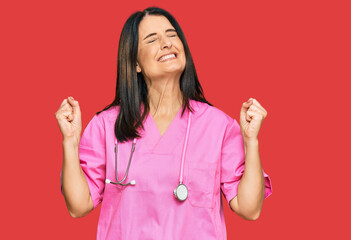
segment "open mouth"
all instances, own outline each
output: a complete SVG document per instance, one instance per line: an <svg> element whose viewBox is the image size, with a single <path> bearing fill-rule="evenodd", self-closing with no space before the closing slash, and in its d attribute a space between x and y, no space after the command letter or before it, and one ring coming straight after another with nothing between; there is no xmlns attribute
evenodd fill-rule
<svg viewBox="0 0 351 240"><path fill-rule="evenodd" d="M166 55L165 55L159 58L158 60L159 62L163 62L169 60L174 59L178 56L177 55L176 53L171 53Z"/></svg>

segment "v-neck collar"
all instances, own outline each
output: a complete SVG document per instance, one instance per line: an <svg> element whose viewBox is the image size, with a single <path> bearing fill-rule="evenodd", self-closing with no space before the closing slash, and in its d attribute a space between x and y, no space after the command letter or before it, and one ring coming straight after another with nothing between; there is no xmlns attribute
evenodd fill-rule
<svg viewBox="0 0 351 240"><path fill-rule="evenodd" d="M182 106L172 121L163 135L162 136L157 126L150 113L149 112L144 124L145 131L143 137L144 141L147 146L149 151L153 153L164 154L170 154L181 141L182 143L181 139L185 138L187 123L188 110L186 109L182 117L181 116L182 111L184 106Z"/></svg>
<svg viewBox="0 0 351 240"><path fill-rule="evenodd" d="M180 109L172 120L171 122L164 133L163 134L162 136L161 134L156 124L156 123L153 118L150 112L149 112L148 116L150 119L150 120L154 126L157 130L157 131L159 134L160 138L162 138L168 131L168 130L172 125L177 118L179 118L180 113L182 112L183 107L182 105Z"/></svg>

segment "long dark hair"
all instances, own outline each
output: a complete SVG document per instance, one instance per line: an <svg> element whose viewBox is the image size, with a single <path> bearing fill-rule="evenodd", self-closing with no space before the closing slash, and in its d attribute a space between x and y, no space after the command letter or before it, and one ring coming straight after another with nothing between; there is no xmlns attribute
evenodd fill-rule
<svg viewBox="0 0 351 240"><path fill-rule="evenodd" d="M143 123L149 112L148 89L142 73L136 72L136 67L138 48L138 34L140 21L147 15L161 15L166 17L175 29L183 45L186 58L186 66L180 78L180 91L181 89L184 105L181 115L182 117L186 108L190 111L193 112L189 103L190 99L206 103L212 106L205 98L202 88L199 82L189 48L182 30L173 16L165 10L155 7L149 7L142 11L137 11L130 16L125 23L120 36L118 52L117 69L116 95L114 101L102 110L96 113L97 115L113 106L119 106L120 108L115 124L115 134L118 141L122 142L141 137L137 129L141 126L144 130ZM144 110L141 115L141 107L143 104Z"/></svg>

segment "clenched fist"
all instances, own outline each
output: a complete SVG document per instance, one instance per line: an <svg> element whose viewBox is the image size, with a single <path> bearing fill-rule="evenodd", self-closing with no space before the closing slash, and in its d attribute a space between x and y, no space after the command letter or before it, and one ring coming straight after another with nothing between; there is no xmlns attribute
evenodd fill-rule
<svg viewBox="0 0 351 240"><path fill-rule="evenodd" d="M251 141L249 140L255 139L253 140L258 139L258 134L264 120L267 116L267 112L257 100L251 97L248 101L243 103L240 114L240 126L244 142Z"/></svg>
<svg viewBox="0 0 351 240"><path fill-rule="evenodd" d="M66 99L64 99L55 115L59 125L60 130L63 136L64 141L65 140L72 140L79 144L81 135L82 128L81 113L78 101L74 100L73 97L69 97Z"/></svg>

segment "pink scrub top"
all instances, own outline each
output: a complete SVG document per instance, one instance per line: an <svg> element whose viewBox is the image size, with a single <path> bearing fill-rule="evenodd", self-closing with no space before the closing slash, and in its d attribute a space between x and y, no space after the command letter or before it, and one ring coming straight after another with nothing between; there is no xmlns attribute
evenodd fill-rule
<svg viewBox="0 0 351 240"><path fill-rule="evenodd" d="M136 180L136 185L123 186L105 183L106 178L116 183L115 170L115 140L114 127L118 112L120 106L115 106L93 117L85 129L80 141L79 148L80 164L86 177L93 203L95 208L102 202L98 225L97 234L97 240L113 239L128 240L132 239L173 240L187 239L225 240L227 236L221 196L222 191L228 203L237 195L238 185L245 169L245 154L243 140L238 122L219 109L204 103L190 99L190 104L194 111L191 115L191 120L184 162L183 182L188 188L188 198L182 202L175 198L173 191L178 186L180 177L182 153L185 140L189 113L187 109L181 118L182 107L179 111L165 133L161 135L150 113L144 122L145 131L141 131L142 138L137 139L128 175L124 183ZM127 168L133 140L122 143L118 142L118 157L117 162L118 180L122 180ZM265 179L265 199L273 192L269 176L263 172Z"/></svg>

